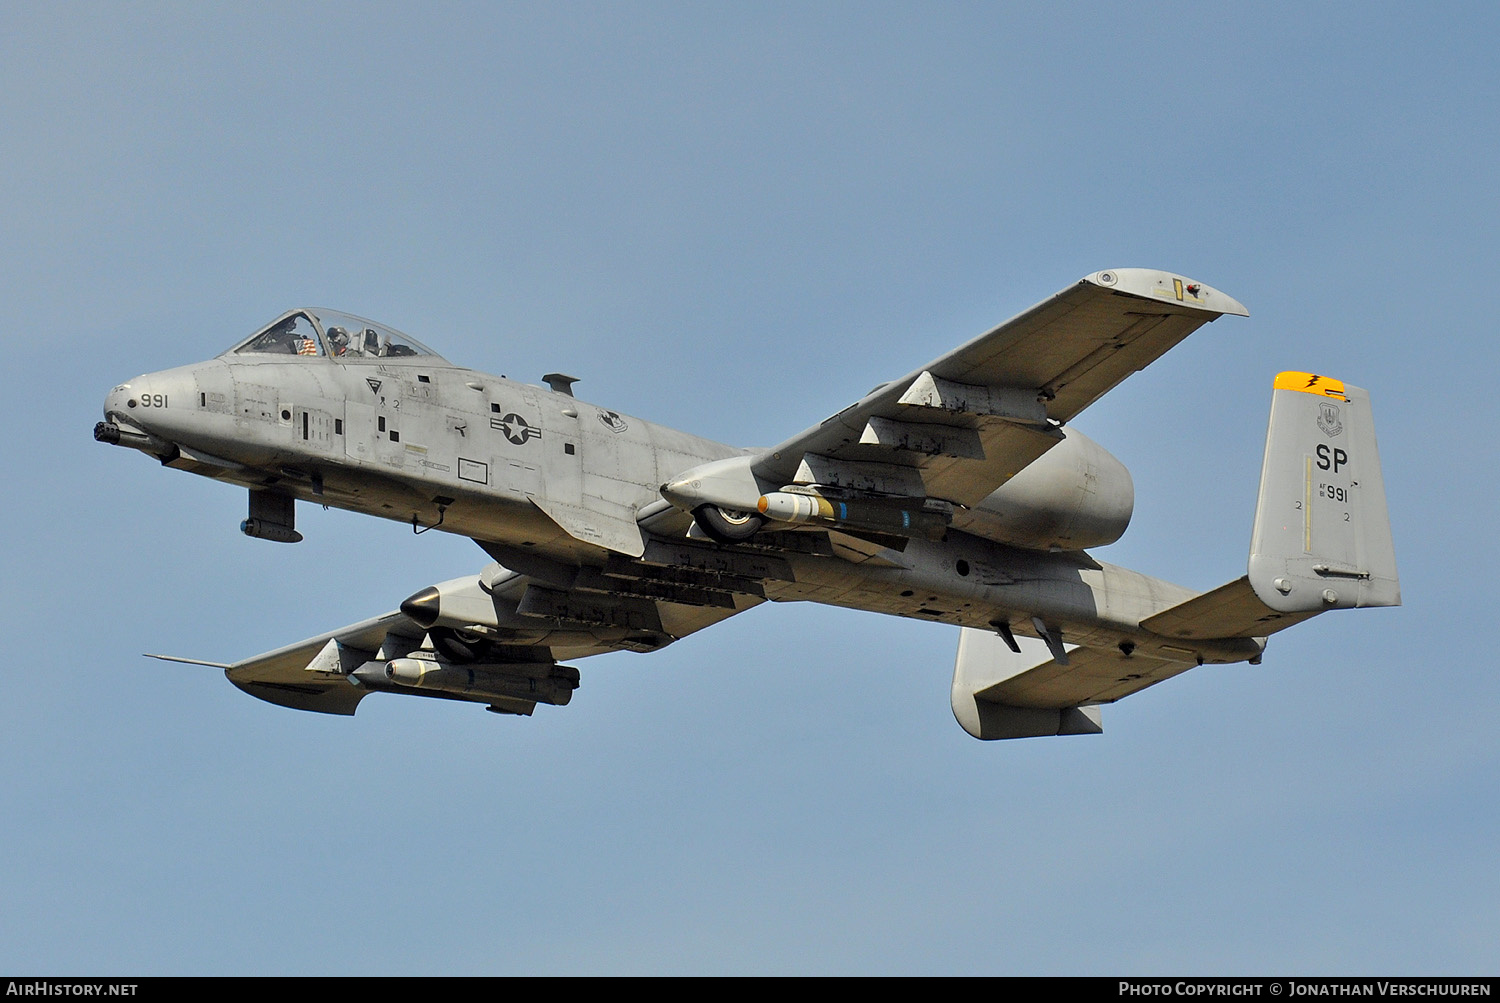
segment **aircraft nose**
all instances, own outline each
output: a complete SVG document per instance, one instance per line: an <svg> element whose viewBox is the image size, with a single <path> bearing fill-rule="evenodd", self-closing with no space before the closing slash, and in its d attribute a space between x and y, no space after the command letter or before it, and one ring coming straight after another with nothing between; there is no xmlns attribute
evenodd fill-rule
<svg viewBox="0 0 1500 1003"><path fill-rule="evenodd" d="M103 407L104 420L96 424L93 432L95 440L108 444L129 446L159 455L167 446L166 442L147 428L147 423L141 419L145 410L141 407L143 396L142 387L149 377L138 377L133 380L116 386L106 396Z"/></svg>
<svg viewBox="0 0 1500 1003"><path fill-rule="evenodd" d="M198 412L197 365L141 375L114 387L104 400L104 419L95 430L95 437L102 441L127 443L154 450L167 444L180 442L194 431Z"/></svg>
<svg viewBox="0 0 1500 1003"><path fill-rule="evenodd" d="M105 399L105 419L136 427L170 439L176 434L190 430L194 424L199 394L197 385L199 373L203 365L177 368L138 376L114 388Z"/></svg>
<svg viewBox="0 0 1500 1003"><path fill-rule="evenodd" d="M114 387L106 396L103 407L103 414L105 421L112 422L125 418L127 411L127 401L130 396L131 384L126 383Z"/></svg>

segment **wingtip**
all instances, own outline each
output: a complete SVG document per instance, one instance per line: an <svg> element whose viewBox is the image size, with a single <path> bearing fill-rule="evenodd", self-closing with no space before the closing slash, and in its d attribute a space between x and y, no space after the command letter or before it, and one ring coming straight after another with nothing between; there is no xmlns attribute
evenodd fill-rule
<svg viewBox="0 0 1500 1003"><path fill-rule="evenodd" d="M1082 281L1118 292L1149 299L1176 303L1186 307L1222 314L1249 317L1248 309L1232 297L1208 285L1175 273L1151 269L1135 268L1104 269L1085 277Z"/></svg>

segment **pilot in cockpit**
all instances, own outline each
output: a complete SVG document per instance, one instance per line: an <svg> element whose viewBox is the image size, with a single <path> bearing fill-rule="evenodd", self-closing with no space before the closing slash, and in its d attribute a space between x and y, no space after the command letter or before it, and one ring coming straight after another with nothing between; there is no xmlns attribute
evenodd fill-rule
<svg viewBox="0 0 1500 1003"><path fill-rule="evenodd" d="M384 359L421 356L437 360L435 353L404 335L352 316L325 310L315 312L302 310L282 317L232 350L236 354L287 355L306 357L329 357L345 361Z"/></svg>
<svg viewBox="0 0 1500 1003"><path fill-rule="evenodd" d="M314 356L322 354L314 330L301 314L285 319L260 334L239 349L239 352L267 354L287 354L301 356Z"/></svg>

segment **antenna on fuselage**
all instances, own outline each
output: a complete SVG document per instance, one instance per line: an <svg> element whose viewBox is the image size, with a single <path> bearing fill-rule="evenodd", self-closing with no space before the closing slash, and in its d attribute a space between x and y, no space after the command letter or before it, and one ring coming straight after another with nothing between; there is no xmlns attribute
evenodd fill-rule
<svg viewBox="0 0 1500 1003"><path fill-rule="evenodd" d="M549 373L542 377L544 381L552 391L570 396L574 396L571 385L579 381L579 378L559 373Z"/></svg>

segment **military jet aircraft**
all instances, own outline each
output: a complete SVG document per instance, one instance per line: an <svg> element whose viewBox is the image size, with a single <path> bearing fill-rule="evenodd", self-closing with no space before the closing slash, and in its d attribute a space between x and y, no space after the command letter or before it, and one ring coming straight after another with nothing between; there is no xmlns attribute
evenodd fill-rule
<svg viewBox="0 0 1500 1003"><path fill-rule="evenodd" d="M545 388L458 367L400 331L323 308L293 310L211 361L141 376L111 390L95 438L249 490L244 534L293 543L298 499L471 537L493 559L476 573L420 589L392 612L232 664L215 663L240 690L285 707L347 715L372 691L480 702L493 712L530 715L537 704L567 705L580 678L570 661L621 649L647 653L768 600L820 602L952 625L960 635L950 700L960 726L982 740L1101 732L1100 707L1202 663L1259 662L1267 636L1328 609L1399 604L1399 585L1367 392L1324 375L1285 371L1277 375L1247 575L1204 594L1097 561L1085 551L1118 540L1133 514L1133 483L1123 464L1068 423L1096 399L1206 323L1246 308L1215 288L1166 271L1119 268L1098 272L773 447L747 450L700 438L576 399L570 375L547 374Z"/></svg>

